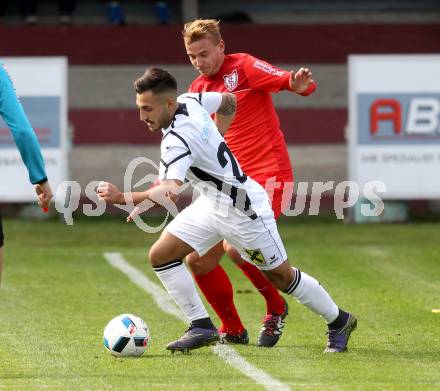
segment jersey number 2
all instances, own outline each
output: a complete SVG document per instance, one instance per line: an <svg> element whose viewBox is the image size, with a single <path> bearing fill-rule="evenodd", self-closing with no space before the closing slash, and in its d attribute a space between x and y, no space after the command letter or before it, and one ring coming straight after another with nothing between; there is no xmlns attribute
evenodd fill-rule
<svg viewBox="0 0 440 391"><path fill-rule="evenodd" d="M228 161L225 155L226 154L229 158L232 166L232 170L235 177L240 183L244 183L247 179L247 177L244 173L240 173L240 171L236 160L234 156L228 147L225 142L221 142L218 149L217 156L219 162L223 169L226 165L227 165Z"/></svg>

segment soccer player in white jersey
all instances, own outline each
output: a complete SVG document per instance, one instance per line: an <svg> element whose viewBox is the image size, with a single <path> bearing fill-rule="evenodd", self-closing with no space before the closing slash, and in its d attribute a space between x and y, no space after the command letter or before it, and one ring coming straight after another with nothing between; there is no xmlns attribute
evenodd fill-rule
<svg viewBox="0 0 440 391"><path fill-rule="evenodd" d="M140 119L145 122L151 132L162 131L161 158L159 173L160 184L143 192L121 193L117 187L102 181L97 190L99 197L109 203L125 204L132 201L136 206L147 200L155 202L163 198L174 202L185 179L202 192L196 201L182 211L164 230L149 252L149 259L154 270L170 295L179 306L190 322L190 327L181 338L167 345L167 349L173 351L187 351L215 343L219 340L219 335L210 318L197 291L193 280L183 261L184 257L194 250L201 256L221 240L225 239L239 251L244 259L258 266L272 283L280 290L295 298L311 310L324 318L329 328L329 338L325 352L340 352L345 350L351 333L358 323L353 315L340 309L317 280L289 264L283 244L278 233L276 224L266 191L242 171L239 164L227 146L222 136L232 122L236 107L234 94L213 92L184 94L177 97L177 83L173 76L159 68L149 68L135 83L137 105L140 111ZM128 221L132 220L141 210L138 205L129 216ZM210 118L215 113L215 122Z"/></svg>

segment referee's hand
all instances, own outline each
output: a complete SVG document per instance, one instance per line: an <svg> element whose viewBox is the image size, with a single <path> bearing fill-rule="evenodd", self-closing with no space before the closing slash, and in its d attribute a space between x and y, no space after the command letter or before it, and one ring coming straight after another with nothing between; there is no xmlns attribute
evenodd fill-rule
<svg viewBox="0 0 440 391"><path fill-rule="evenodd" d="M48 181L47 181L42 184L39 184L35 185L35 191L38 197L38 204L41 209L46 213L47 213L49 209L50 201L52 199L53 195L52 190Z"/></svg>

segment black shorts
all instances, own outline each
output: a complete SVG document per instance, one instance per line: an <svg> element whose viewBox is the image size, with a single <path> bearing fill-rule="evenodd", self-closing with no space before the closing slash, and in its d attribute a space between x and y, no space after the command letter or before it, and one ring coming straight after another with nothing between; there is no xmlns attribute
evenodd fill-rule
<svg viewBox="0 0 440 391"><path fill-rule="evenodd" d="M4 242L4 236L2 226L1 212L0 214L0 249L3 246Z"/></svg>

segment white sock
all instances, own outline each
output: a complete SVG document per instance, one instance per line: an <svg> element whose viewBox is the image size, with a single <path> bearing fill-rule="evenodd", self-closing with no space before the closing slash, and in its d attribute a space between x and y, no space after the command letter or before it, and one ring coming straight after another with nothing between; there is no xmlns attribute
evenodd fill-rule
<svg viewBox="0 0 440 391"><path fill-rule="evenodd" d="M169 294L174 300L186 316L190 322L199 319L210 318L197 291L191 275L185 265L181 260L177 260L158 267L153 267L154 270Z"/></svg>
<svg viewBox="0 0 440 391"><path fill-rule="evenodd" d="M320 284L317 280L298 269L293 268L295 275L294 280L285 292L286 293L296 298L299 302L307 307L314 312L322 316L328 324L334 321L338 317L339 311L338 307L324 288Z"/></svg>

